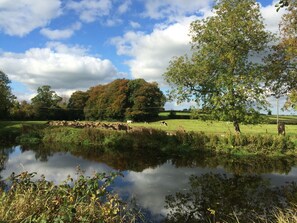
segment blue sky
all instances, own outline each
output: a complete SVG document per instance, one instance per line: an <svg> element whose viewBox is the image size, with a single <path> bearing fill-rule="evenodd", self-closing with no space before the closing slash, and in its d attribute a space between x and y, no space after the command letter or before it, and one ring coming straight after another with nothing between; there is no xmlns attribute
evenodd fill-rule
<svg viewBox="0 0 297 223"><path fill-rule="evenodd" d="M162 89L168 89L162 77L171 57L183 55L190 50L188 31L190 22L204 17L211 16L211 6L215 4L213 0L37 0L0 0L0 69L6 73L12 82L11 85L13 92L19 100L29 100L34 96L38 87L46 84L51 86L60 95L69 95L76 90L85 90L92 86L107 83L118 78L143 78L148 81L157 81ZM278 24L283 13L283 9L277 13L275 7L276 1L268 0L260 0L261 10L267 30L274 32L278 31ZM175 103L169 103L166 108L175 108Z"/></svg>

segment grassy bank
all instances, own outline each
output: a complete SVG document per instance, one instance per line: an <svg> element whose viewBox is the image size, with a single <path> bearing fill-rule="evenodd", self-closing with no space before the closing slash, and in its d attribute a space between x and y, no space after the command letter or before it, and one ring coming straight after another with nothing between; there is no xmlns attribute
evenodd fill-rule
<svg viewBox="0 0 297 223"><path fill-rule="evenodd" d="M36 125L45 126L43 125L47 122L43 121L0 121L0 143L5 143L14 142L16 137L20 135L21 135L23 126L26 125Z"/></svg>
<svg viewBox="0 0 297 223"><path fill-rule="evenodd" d="M159 149L173 153L207 150L221 153L236 154L253 154L276 155L295 155L297 147L297 125L286 125L286 137L277 136L276 125L272 124L252 125L241 125L242 134L233 134L233 127L232 123L226 122L177 119L171 119L166 121L168 126L161 125L160 122L142 123L132 123L131 126L134 130L130 132L107 130L88 128L81 129L68 127L49 127L43 122L0 122L0 141L6 141L10 139L14 139L18 136L22 135L18 142L22 144L47 143L70 143L78 145L90 145L102 147L105 150L120 150L137 149L145 147L148 149Z"/></svg>
<svg viewBox="0 0 297 223"><path fill-rule="evenodd" d="M175 131L173 134L159 129L151 128L137 128L132 131L127 132L123 131L106 130L93 128L82 128L82 129L67 127L47 127L42 129L38 126L29 126L23 127L23 134L18 139L20 144L40 143L42 142L47 144L58 143L79 145L86 146L95 146L105 151L125 151L140 150L161 151L170 154L180 154L196 152L212 152L224 154L249 155L281 156L286 155L297 155L296 146L291 140L290 136L281 136L269 134L230 134L228 133L223 135L198 132Z"/></svg>

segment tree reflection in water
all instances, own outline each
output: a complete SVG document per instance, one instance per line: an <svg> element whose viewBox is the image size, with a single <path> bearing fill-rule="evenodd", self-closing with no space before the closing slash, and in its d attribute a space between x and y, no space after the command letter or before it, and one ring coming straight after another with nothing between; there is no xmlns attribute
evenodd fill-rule
<svg viewBox="0 0 297 223"><path fill-rule="evenodd" d="M271 187L268 180L263 179L259 176L255 175L245 175L241 176L237 175L228 178L226 175L209 173L201 176L190 176L189 181L190 188L186 193L179 192L174 195L170 195L166 197L166 207L169 212L165 221L169 223L178 222L262 222L269 222L274 220L276 208L283 209L297 201L297 187L295 183L289 184L280 188L275 188Z"/></svg>

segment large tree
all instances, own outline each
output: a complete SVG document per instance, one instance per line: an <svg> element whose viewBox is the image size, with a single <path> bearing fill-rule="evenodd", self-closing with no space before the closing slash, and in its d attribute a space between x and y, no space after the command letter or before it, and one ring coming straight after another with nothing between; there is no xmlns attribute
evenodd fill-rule
<svg viewBox="0 0 297 223"><path fill-rule="evenodd" d="M178 57L171 61L166 73L164 75L166 80L175 87L171 93L181 101L194 99L218 119L228 120L233 122L236 132L240 132L239 123L250 120L255 121L259 109L267 106L264 89L262 87L263 79L261 63L254 57L259 57L266 48L271 35L265 31L265 28L258 4L255 0L220 0L214 7L214 15L205 19L195 21L191 24L190 31L193 53L190 58L188 56ZM251 115L255 118L250 119Z"/></svg>
<svg viewBox="0 0 297 223"><path fill-rule="evenodd" d="M6 118L8 117L10 108L13 106L13 101L15 98L15 96L11 93L11 89L9 86L10 81L8 77L5 73L0 70L0 118Z"/></svg>
<svg viewBox="0 0 297 223"><path fill-rule="evenodd" d="M60 101L61 103L62 99L61 97L57 95L55 91L51 90L51 86L45 85L37 88L37 95L31 99L31 101L36 113L36 118L43 119L52 119L56 118L57 114L61 113L60 106L59 108L59 103Z"/></svg>

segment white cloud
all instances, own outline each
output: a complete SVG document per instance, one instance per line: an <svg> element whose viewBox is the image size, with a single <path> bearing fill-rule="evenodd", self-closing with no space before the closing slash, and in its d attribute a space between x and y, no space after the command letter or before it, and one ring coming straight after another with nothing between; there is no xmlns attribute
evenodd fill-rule
<svg viewBox="0 0 297 223"><path fill-rule="evenodd" d="M18 0L14 1L8 0L0 0L0 30L9 35L23 36L29 33L36 28L45 26L51 19L55 18L61 14L61 4L60 0L44 0L40 1L32 0Z"/></svg>
<svg viewBox="0 0 297 223"><path fill-rule="evenodd" d="M162 84L163 80L162 74L165 72L170 60L175 56L183 55L190 51L190 37L188 36L189 26L191 22L196 18L194 17L188 17L177 23L164 27L158 26L152 33L148 34L141 32L128 31L124 36L113 38L110 42L116 46L118 55L127 55L133 58L126 63L130 66L131 74L134 78L143 78L149 81L156 81Z"/></svg>
<svg viewBox="0 0 297 223"><path fill-rule="evenodd" d="M130 1L132 0L127 0L123 2L118 8L118 12L119 14L123 14L127 12L129 10L129 6L130 7L132 2Z"/></svg>
<svg viewBox="0 0 297 223"><path fill-rule="evenodd" d="M81 27L81 23L78 22L74 24L69 28L65 29L54 29L54 30L46 28L41 29L40 32L43 35L52 40L62 39L66 39L71 37L74 33L76 31L80 29Z"/></svg>
<svg viewBox="0 0 297 223"><path fill-rule="evenodd" d="M130 26L135 29L139 28L142 26L138 23L133 21L130 21Z"/></svg>
<svg viewBox="0 0 297 223"><path fill-rule="evenodd" d="M215 1L211 0L195 0L197 1L189 0L161 0L163 1L157 0L145 0L145 10L144 15L151 18L155 19L159 19L166 18L170 20L175 20L190 14L200 13L204 14L205 12L210 10L210 5Z"/></svg>
<svg viewBox="0 0 297 223"><path fill-rule="evenodd" d="M45 85L50 85L53 89L70 90L85 89L100 83L106 83L111 81L116 78L122 77L122 74L119 74L113 64L108 60L86 55L87 50L82 47L78 46L69 47L60 43L51 42L44 48L33 48L28 50L24 53L3 53L0 58L0 66L7 75L9 76L10 80L19 82L25 85L31 89L35 89L40 86Z"/></svg>
<svg viewBox="0 0 297 223"><path fill-rule="evenodd" d="M73 10L78 14L81 20L81 21L89 23L89 22L93 22L97 19L101 17L109 15L112 8L112 1L110 0L88 0L74 1L72 0L67 3L66 8Z"/></svg>
<svg viewBox="0 0 297 223"><path fill-rule="evenodd" d="M272 4L264 7L262 5L261 10L261 12L264 19L264 22L268 31L270 31L274 33L278 33L279 31L279 24L281 20L281 17L285 14L286 10L282 9L277 12L276 9L275 4L279 1L273 1Z"/></svg>

